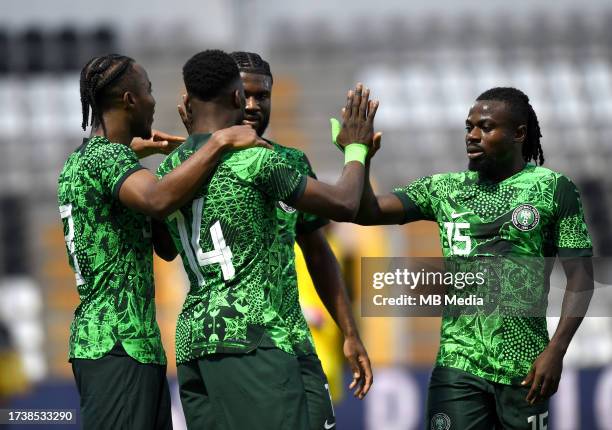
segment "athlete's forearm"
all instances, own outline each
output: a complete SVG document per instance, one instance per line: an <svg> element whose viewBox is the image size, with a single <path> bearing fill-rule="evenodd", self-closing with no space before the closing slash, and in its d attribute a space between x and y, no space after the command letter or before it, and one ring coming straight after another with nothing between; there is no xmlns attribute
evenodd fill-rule
<svg viewBox="0 0 612 430"><path fill-rule="evenodd" d="M358 213L353 222L362 225L394 225L403 223L405 215L404 207L400 199L395 194L375 195L369 177L369 163L366 166L366 178L364 182L364 187L361 199Z"/></svg>
<svg viewBox="0 0 612 430"><path fill-rule="evenodd" d="M592 297L594 288L592 263L590 258L574 258L562 262L567 278L567 285L563 301L560 320L557 328L550 342L549 346L558 350L560 353L565 354L573 337L580 325L588 309L589 304Z"/></svg>
<svg viewBox="0 0 612 430"><path fill-rule="evenodd" d="M341 222L353 220L357 213L361 196L363 190L364 170L363 164L357 161L352 161L345 165L341 176L335 185L327 184L316 180L309 177L304 194L296 201L291 204L296 208L302 211L315 214L326 218Z"/></svg>
<svg viewBox="0 0 612 430"><path fill-rule="evenodd" d="M298 235L297 240L302 250L308 270L318 295L326 308L342 332L345 338L353 337L360 338L352 312L350 302L338 262L322 232L318 230L308 234Z"/></svg>
<svg viewBox="0 0 612 430"><path fill-rule="evenodd" d="M354 221L356 224L365 225L376 225L376 220L380 219L380 210L377 199L373 191L370 180L370 165L368 161L365 171L365 178L363 191L360 202L359 209Z"/></svg>
<svg viewBox="0 0 612 430"><path fill-rule="evenodd" d="M195 152L192 156L171 172L149 187L147 196L156 218L162 219L190 201L195 193L212 174L227 146L225 142L218 141L213 134L205 146Z"/></svg>

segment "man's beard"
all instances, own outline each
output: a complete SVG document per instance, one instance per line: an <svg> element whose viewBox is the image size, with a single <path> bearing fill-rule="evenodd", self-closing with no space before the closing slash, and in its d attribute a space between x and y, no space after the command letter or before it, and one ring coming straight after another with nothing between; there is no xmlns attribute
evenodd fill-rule
<svg viewBox="0 0 612 430"><path fill-rule="evenodd" d="M141 138L146 140L152 138L152 129L150 126L146 126L141 129L142 130L137 131L134 135Z"/></svg>
<svg viewBox="0 0 612 430"><path fill-rule="evenodd" d="M495 160L492 159L483 154L482 156L476 159L469 159L468 166L468 170L473 171L479 172L485 176L491 176L492 173L494 173L497 167Z"/></svg>
<svg viewBox="0 0 612 430"><path fill-rule="evenodd" d="M265 118L262 118L260 123L259 123L256 131L259 136L263 136L268 126L269 122L269 117Z"/></svg>

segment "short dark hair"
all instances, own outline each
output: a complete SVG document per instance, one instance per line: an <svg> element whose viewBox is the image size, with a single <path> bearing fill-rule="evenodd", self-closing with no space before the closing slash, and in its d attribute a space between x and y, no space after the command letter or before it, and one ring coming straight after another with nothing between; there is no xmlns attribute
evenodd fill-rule
<svg viewBox="0 0 612 430"><path fill-rule="evenodd" d="M90 123L90 119L89 112L91 108L91 125L96 126L101 125L105 133L106 131L102 116L102 112L111 96L115 95L113 90L118 87L121 79L131 67L135 61L132 58L117 54L110 54L102 56L94 57L83 67L80 77L80 94L83 116L82 125L83 131Z"/></svg>
<svg viewBox="0 0 612 430"><path fill-rule="evenodd" d="M541 165L545 162L540 140L542 136L538 120L535 112L530 103L528 96L518 89L510 87L495 87L484 92L476 99L477 101L490 100L505 102L509 106L512 113L522 121L525 121L527 128L527 136L522 148L523 159L527 162L532 160L537 164Z"/></svg>
<svg viewBox="0 0 612 430"><path fill-rule="evenodd" d="M269 63L263 59L259 54L250 52L240 51L231 52L230 54L238 66L240 72L259 74L268 76L273 79L270 68Z"/></svg>
<svg viewBox="0 0 612 430"><path fill-rule="evenodd" d="M219 95L235 81L240 79L239 70L234 60L226 53L220 50L207 50L196 54L187 61L183 67L183 78L188 93L204 101L208 101L213 99Z"/></svg>

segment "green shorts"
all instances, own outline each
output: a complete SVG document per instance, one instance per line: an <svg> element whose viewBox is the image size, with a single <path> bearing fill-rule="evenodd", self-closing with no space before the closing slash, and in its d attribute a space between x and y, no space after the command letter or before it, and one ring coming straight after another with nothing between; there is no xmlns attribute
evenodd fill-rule
<svg viewBox="0 0 612 430"><path fill-rule="evenodd" d="M308 415L305 392L300 373L300 367L295 356L274 348L258 348L247 354L215 354L177 365L180 396L188 429L224 430L257 430L284 429L309 430Z"/></svg>
<svg viewBox="0 0 612 430"><path fill-rule="evenodd" d="M447 367L435 367L430 380L427 405L425 428L432 430L447 430L451 429L472 430L489 430L494 429L517 430L542 430L547 428L548 418L548 399L531 405L525 400L530 388L528 387L495 383L461 370Z"/></svg>
<svg viewBox="0 0 612 430"><path fill-rule="evenodd" d="M172 429L170 395L166 375L166 366L140 363L128 355L119 343L108 354L98 359L72 359L72 368L80 398L81 428L88 430L97 429L146 430L162 430Z"/></svg>
<svg viewBox="0 0 612 430"><path fill-rule="evenodd" d="M307 355L298 355L297 357L300 367L301 376L305 391L307 402L309 421L311 430L331 429L335 421L335 416L327 379L324 373L320 360L316 354L309 354Z"/></svg>

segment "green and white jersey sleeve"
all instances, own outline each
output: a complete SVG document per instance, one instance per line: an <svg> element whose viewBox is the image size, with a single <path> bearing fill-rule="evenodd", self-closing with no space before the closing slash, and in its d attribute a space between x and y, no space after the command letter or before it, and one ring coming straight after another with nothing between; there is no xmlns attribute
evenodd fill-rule
<svg viewBox="0 0 612 430"><path fill-rule="evenodd" d="M102 137L93 137L72 153L61 171L58 182L58 204L63 225L69 264L74 270L80 301L71 326L70 345L70 358L97 359L109 352L117 341L121 342L127 353L140 362L164 364L166 359L155 317L154 290L150 219L124 206L117 198L121 185L130 174L143 168L132 150L124 145L113 143Z"/></svg>
<svg viewBox="0 0 612 430"><path fill-rule="evenodd" d="M433 210L433 200L435 195L432 191L432 187L435 185L435 177L430 176L421 178L402 188L395 189L393 193L401 200L404 208L404 216L403 223L421 220L435 220L435 216Z"/></svg>
<svg viewBox="0 0 612 430"><path fill-rule="evenodd" d="M486 263L490 269L485 291L481 292L486 302L497 303L498 309L488 314L453 317L443 316L438 365L458 368L499 383L511 384L525 376L537 356L541 353L548 343L548 335L545 317L510 317L506 315L526 315L532 309L546 309L550 272L544 257L592 255L591 243L576 187L565 176L542 167L527 165L523 170L499 183L481 182L477 172L465 172L441 174L423 178L394 191L404 205L406 222L422 219L436 221L444 257L457 261L466 256L476 266Z"/></svg>
<svg viewBox="0 0 612 430"><path fill-rule="evenodd" d="M592 256L592 244L585 219L578 189L566 176L559 176L557 182L554 200L555 204L554 209L556 220L554 230L554 244L558 251L559 257Z"/></svg>
<svg viewBox="0 0 612 430"><path fill-rule="evenodd" d="M211 353L245 353L261 345L275 346L293 354L289 331L281 312L283 301L283 286L277 258L280 246L276 241L277 224L276 209L278 200L291 203L303 193L306 177L293 168L279 155L265 148L252 148L225 154L210 180L196 194L192 202L170 216L167 221L169 230L180 253L190 281L190 290L177 323L176 348L179 363ZM157 172L161 176L165 175L205 144L211 135L193 135L164 161Z"/></svg>

